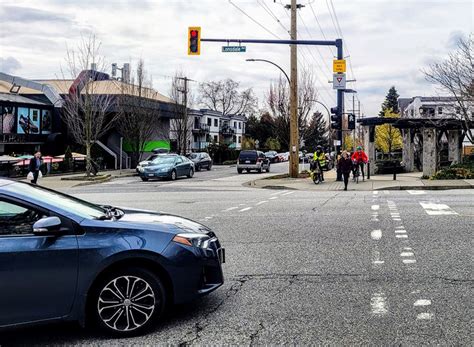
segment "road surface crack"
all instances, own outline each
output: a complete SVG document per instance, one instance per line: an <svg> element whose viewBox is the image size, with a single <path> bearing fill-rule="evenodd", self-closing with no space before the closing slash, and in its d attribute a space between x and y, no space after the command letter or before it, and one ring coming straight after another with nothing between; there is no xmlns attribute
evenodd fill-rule
<svg viewBox="0 0 474 347"><path fill-rule="evenodd" d="M250 346L254 346L256 345L256 341L258 338L258 337L262 330L266 329L265 328L263 324L264 323L260 321L256 331L253 332L250 336Z"/></svg>

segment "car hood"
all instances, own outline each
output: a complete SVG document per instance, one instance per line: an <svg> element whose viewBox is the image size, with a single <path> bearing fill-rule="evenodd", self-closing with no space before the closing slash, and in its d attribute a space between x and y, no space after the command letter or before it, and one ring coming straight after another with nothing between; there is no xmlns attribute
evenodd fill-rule
<svg viewBox="0 0 474 347"><path fill-rule="evenodd" d="M159 164L157 165L151 164L145 167L147 168L145 169L150 170L155 170L166 169L170 169L174 166L171 164Z"/></svg>
<svg viewBox="0 0 474 347"><path fill-rule="evenodd" d="M155 225L160 227L160 229L166 229L170 232L202 233L208 234L211 230L203 225L188 219L170 214L158 213L141 210L132 210L128 209L123 211L126 213L119 219L120 223L139 225L150 227Z"/></svg>

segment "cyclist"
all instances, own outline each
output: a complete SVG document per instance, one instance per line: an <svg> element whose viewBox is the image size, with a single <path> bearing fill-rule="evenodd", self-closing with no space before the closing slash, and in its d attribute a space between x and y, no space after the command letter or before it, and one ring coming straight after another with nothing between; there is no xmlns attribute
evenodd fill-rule
<svg viewBox="0 0 474 347"><path fill-rule="evenodd" d="M360 167L360 173L362 174L363 180L364 181L365 181L364 168L364 164L368 163L368 158L365 152L363 151L361 146L358 146L356 152L353 153L351 158L354 163L355 166L356 164L356 167Z"/></svg>
<svg viewBox="0 0 474 347"><path fill-rule="evenodd" d="M315 152L314 151L313 159L315 163L319 164L319 166L321 173L321 181L324 181L323 169L326 167L326 156L321 146L318 145Z"/></svg>

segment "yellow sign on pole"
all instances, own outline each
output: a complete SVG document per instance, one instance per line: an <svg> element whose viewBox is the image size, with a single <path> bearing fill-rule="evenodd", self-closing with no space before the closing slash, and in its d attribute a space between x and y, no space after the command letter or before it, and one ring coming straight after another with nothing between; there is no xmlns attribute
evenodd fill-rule
<svg viewBox="0 0 474 347"><path fill-rule="evenodd" d="M346 60L342 59L340 60L333 60L333 72L336 73L345 73L346 71Z"/></svg>

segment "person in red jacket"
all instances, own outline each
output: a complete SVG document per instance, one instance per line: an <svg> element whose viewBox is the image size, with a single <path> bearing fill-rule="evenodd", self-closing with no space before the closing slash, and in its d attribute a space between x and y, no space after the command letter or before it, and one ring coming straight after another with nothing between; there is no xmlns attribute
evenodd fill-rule
<svg viewBox="0 0 474 347"><path fill-rule="evenodd" d="M365 165L368 161L368 158L365 152L363 151L361 146L358 146L356 152L354 152L351 158L355 166L359 166L360 167L360 171L362 174L363 179L365 182L364 167L364 163Z"/></svg>

